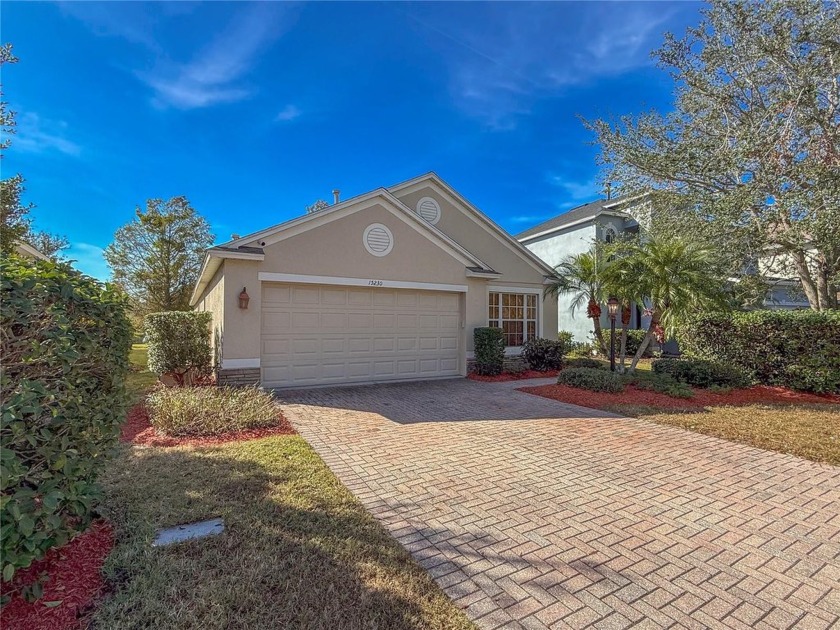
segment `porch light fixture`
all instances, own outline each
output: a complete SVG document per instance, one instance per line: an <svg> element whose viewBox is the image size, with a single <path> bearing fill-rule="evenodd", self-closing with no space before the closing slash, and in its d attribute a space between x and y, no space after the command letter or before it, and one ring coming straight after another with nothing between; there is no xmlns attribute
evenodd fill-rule
<svg viewBox="0 0 840 630"><path fill-rule="evenodd" d="M610 370L615 373L615 326L618 309L620 304L618 298L617 300L614 296L609 298L607 303L609 316L611 325L610 342Z"/></svg>
<svg viewBox="0 0 840 630"><path fill-rule="evenodd" d="M618 299L614 297L610 297L607 303L609 316L612 321L615 321L618 312L618 308L620 304Z"/></svg>
<svg viewBox="0 0 840 630"><path fill-rule="evenodd" d="M250 301L250 297L247 292L247 291L245 286L242 291L239 295L239 309L248 309L249 301Z"/></svg>

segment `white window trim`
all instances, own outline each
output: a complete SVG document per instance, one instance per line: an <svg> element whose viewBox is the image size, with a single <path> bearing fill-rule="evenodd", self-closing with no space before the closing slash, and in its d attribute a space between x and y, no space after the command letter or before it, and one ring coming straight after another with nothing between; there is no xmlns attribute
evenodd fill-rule
<svg viewBox="0 0 840 630"><path fill-rule="evenodd" d="M417 214L426 220L420 213L420 208L425 202L429 201L433 203L436 209L436 215L434 219L427 222L433 225L437 224L441 217L442 210L440 204L437 200L432 197L428 196L424 196L419 200L415 206L415 210Z"/></svg>
<svg viewBox="0 0 840 630"><path fill-rule="evenodd" d="M487 326L489 327L490 323L489 310L489 297L490 293L511 293L532 294L537 296L537 310L536 333L537 338L542 337L543 315L543 302L544 295L543 290L535 287L523 287L501 286L487 285L484 308L485 308ZM521 350L521 346L505 346L505 352L507 356L518 354Z"/></svg>

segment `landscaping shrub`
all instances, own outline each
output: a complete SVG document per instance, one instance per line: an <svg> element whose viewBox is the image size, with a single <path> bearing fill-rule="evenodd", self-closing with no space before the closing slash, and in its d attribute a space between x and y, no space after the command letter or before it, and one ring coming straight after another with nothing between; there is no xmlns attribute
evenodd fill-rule
<svg viewBox="0 0 840 630"><path fill-rule="evenodd" d="M18 569L27 568L50 548L63 545L89 525L99 494L96 478L117 440L128 400L125 387L132 333L123 296L112 288L74 270L69 265L43 261L23 260L11 255L0 262L1 285L0 318L3 369L0 378L2 409L0 417L1 465L2 581L9 582Z"/></svg>
<svg viewBox="0 0 840 630"><path fill-rule="evenodd" d="M540 338L535 338L527 341L523 344L521 353L523 358L531 369L542 372L560 369L562 366L565 346L563 341Z"/></svg>
<svg viewBox="0 0 840 630"><path fill-rule="evenodd" d="M712 386L735 388L746 387L751 383L742 369L703 359L685 358L687 359L661 359L653 361L652 368L656 374L668 375L678 381L698 387L705 388Z"/></svg>
<svg viewBox="0 0 840 630"><path fill-rule="evenodd" d="M627 330L626 349L626 357L634 357L646 334L646 330ZM653 355L653 343L647 345L647 347L641 358L651 358ZM620 348L620 337L616 342L617 348Z"/></svg>
<svg viewBox="0 0 840 630"><path fill-rule="evenodd" d="M557 335L557 340L563 344L564 354L568 354L574 345L573 333L569 331L559 331Z"/></svg>
<svg viewBox="0 0 840 630"><path fill-rule="evenodd" d="M145 332L148 343L148 368L160 376L171 376L179 386L192 384L198 377L209 375L211 368L211 357L210 334L211 314L207 312L185 312L172 311L148 314L145 320Z"/></svg>
<svg viewBox="0 0 840 630"><path fill-rule="evenodd" d="M741 368L753 379L764 384L785 386L819 392L838 391L835 375L840 374L840 312L788 311L764 310L726 314L712 314L701 316L683 325L677 335L683 354L728 364Z"/></svg>
<svg viewBox="0 0 840 630"><path fill-rule="evenodd" d="M616 393L624 390L624 385L619 376L612 372L598 369L584 368L571 368L561 371L558 377L557 384L600 392L607 392Z"/></svg>
<svg viewBox="0 0 840 630"><path fill-rule="evenodd" d="M599 360L587 357L578 357L569 359L565 363L566 368L583 368L600 369L606 367Z"/></svg>
<svg viewBox="0 0 840 630"><path fill-rule="evenodd" d="M500 328L480 327L474 330L474 353L476 365L474 370L481 375L499 375L502 371L505 354L505 341L503 332Z"/></svg>
<svg viewBox="0 0 840 630"><path fill-rule="evenodd" d="M834 369L806 364L802 365L798 364L788 365L785 370L785 384L791 388L818 393L840 393L840 368Z"/></svg>
<svg viewBox="0 0 840 630"><path fill-rule="evenodd" d="M631 384L638 389L653 391L677 398L692 398L694 393L689 385L683 382L677 380L668 374L660 373L638 371L632 374L625 374L621 376L622 380L627 384Z"/></svg>
<svg viewBox="0 0 840 630"><path fill-rule="evenodd" d="M171 436L209 436L251 429L265 428L278 425L279 410L270 394L255 387L208 387L158 388L147 397L147 406L151 424L161 432Z"/></svg>

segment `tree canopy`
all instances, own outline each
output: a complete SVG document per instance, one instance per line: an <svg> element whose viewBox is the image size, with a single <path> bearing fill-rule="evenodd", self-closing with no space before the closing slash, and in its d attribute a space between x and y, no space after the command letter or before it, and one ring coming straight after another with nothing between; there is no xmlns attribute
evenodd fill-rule
<svg viewBox="0 0 840 630"><path fill-rule="evenodd" d="M199 273L204 250L212 245L214 238L207 221L193 209L186 197L178 196L165 201L161 199L148 199L145 210L137 207L135 220L117 230L113 242L105 250L105 259L111 268L114 281L121 286L132 299L134 309L137 315L161 311L188 310L190 297Z"/></svg>
<svg viewBox="0 0 840 630"><path fill-rule="evenodd" d="M650 230L704 237L728 263L731 275L759 272L768 276L797 277L813 310L837 309L840 283L840 35L840 4L815 0L790 0L786 2L762 2L713 0L703 12L702 22L679 39L669 33L654 57L675 81L675 110L666 114L651 112L634 117L586 122L599 141L605 178L615 183L623 195L649 194Z"/></svg>

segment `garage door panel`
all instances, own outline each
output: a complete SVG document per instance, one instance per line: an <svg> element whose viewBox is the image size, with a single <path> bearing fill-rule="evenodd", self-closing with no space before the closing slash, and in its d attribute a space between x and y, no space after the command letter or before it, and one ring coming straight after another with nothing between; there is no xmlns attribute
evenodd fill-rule
<svg viewBox="0 0 840 630"><path fill-rule="evenodd" d="M343 329L347 327L347 317L345 313L322 312L321 315L321 327L325 329L333 328L338 329Z"/></svg>
<svg viewBox="0 0 840 630"><path fill-rule="evenodd" d="M291 326L291 314L287 311L275 311L265 310L263 313L263 332L271 331L283 333Z"/></svg>
<svg viewBox="0 0 840 630"><path fill-rule="evenodd" d="M268 283L263 286L262 351L263 385L280 387L359 382L419 377L455 376L459 374L460 326L460 295L440 292L328 286L275 285Z"/></svg>
<svg viewBox="0 0 840 630"><path fill-rule="evenodd" d="M358 329L371 330L373 323L373 313L355 313L349 313L347 317L347 326L351 329Z"/></svg>
<svg viewBox="0 0 840 630"><path fill-rule="evenodd" d="M384 314L378 313L374 315L373 322L374 327L378 330L385 329L391 329L395 328L396 318L395 314Z"/></svg>
<svg viewBox="0 0 840 630"><path fill-rule="evenodd" d="M411 337L399 337L397 347L399 352L411 352L417 349L417 338L413 336Z"/></svg>
<svg viewBox="0 0 840 630"><path fill-rule="evenodd" d="M322 340L322 349L325 354L344 354L346 346L344 338L331 339L330 337Z"/></svg>

